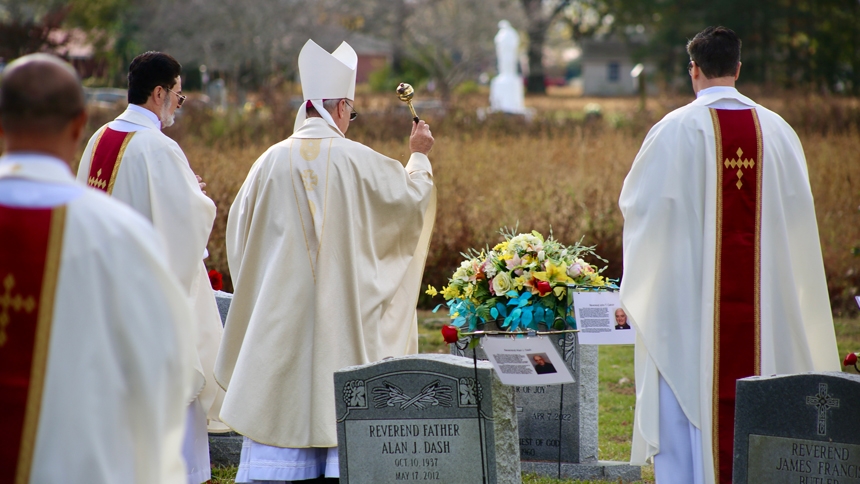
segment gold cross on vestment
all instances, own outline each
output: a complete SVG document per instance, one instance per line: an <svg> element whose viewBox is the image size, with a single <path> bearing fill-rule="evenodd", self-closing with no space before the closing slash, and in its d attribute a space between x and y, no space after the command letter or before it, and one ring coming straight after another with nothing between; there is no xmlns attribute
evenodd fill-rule
<svg viewBox="0 0 860 484"><path fill-rule="evenodd" d="M727 169L733 169L738 168L736 173L738 180L736 185L739 190L743 184L741 180L743 173L741 168L751 168L755 166L755 161L752 159L742 159L743 151L739 147L736 153L738 158L736 159L725 158L724 164Z"/></svg>
<svg viewBox="0 0 860 484"><path fill-rule="evenodd" d="M102 169L99 169L97 172L95 177L88 177L88 185L104 190L107 185L107 182L101 178Z"/></svg>
<svg viewBox="0 0 860 484"><path fill-rule="evenodd" d="M14 277L10 272L3 281L4 292L0 296L0 348L4 345L8 338L6 332L6 327L10 322L11 318L9 308L16 312L21 312L22 310L27 313L31 313L36 305L35 299L31 296L25 298L20 294L12 295L12 290L15 285L15 281Z"/></svg>

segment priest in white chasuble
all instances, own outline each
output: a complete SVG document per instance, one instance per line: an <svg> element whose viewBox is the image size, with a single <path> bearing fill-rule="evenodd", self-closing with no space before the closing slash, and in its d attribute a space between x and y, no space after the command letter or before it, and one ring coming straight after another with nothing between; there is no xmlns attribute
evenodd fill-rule
<svg viewBox="0 0 860 484"><path fill-rule="evenodd" d="M175 276L170 271L162 243L150 223L127 206L76 182L68 164L75 157L86 121L83 89L72 67L55 57L40 53L19 59L6 66L0 88L0 133L5 143L5 153L0 159L0 416L0 482L13 483L185 484L186 470L181 451L188 402L193 390L193 337L184 323L191 310Z"/></svg>
<svg viewBox="0 0 860 484"><path fill-rule="evenodd" d="M435 194L428 154L434 142L428 126L422 121L413 125L410 140L412 155L404 169L404 165L344 136L355 113L356 52L345 42L331 54L309 40L298 57L305 106L299 110L293 135L268 149L253 165L229 212L227 232L228 260L235 290L216 367L216 379L227 390L221 413L222 421L246 437L237 482L313 480L338 477L336 421L333 373L341 368L417 352L416 304L435 213Z"/></svg>
<svg viewBox="0 0 860 484"><path fill-rule="evenodd" d="M736 379L750 376L840 370L839 361L805 156L797 135L781 117L739 93L734 86L740 72L741 41L733 31L723 27L708 27L688 42L689 70L697 100L670 113L650 130L625 180L619 202L624 218L624 269L620 300L637 332L635 354L637 401L635 414L632 462L640 465L653 456L657 483L731 483Z"/></svg>
<svg viewBox="0 0 860 484"><path fill-rule="evenodd" d="M197 369L205 378L200 381L199 392L189 406L189 424L185 447L189 470L189 484L204 482L210 478L207 425L211 430L227 430L217 419L223 392L215 381L213 371L223 327L203 260L216 212L215 203L204 194L199 178L193 173L185 156L177 143L162 133L161 129L173 124L176 110L180 108L185 98L182 94L181 66L171 55L158 52L147 52L136 57L129 66L129 107L118 118L97 130L90 140L82 157L77 176L78 180L127 204L150 220L166 243L169 262L194 310L192 317L187 323L196 333Z"/></svg>

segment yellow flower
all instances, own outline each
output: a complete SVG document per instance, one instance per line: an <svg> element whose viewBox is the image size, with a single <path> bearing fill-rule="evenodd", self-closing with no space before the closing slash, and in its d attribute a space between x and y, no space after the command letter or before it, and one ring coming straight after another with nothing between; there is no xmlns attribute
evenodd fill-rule
<svg viewBox="0 0 860 484"><path fill-rule="evenodd" d="M547 279L542 279L550 282L559 283L563 283L572 282L572 278L571 280L566 273L567 267L562 261L561 265L557 266L551 261L548 260L546 263L546 273Z"/></svg>
<svg viewBox="0 0 860 484"><path fill-rule="evenodd" d="M458 298L460 294L458 289L454 285L449 285L442 289L442 296L447 300Z"/></svg>
<svg viewBox="0 0 860 484"><path fill-rule="evenodd" d="M513 279L513 283L517 290L520 291L522 290L525 284L526 278L523 276L519 276Z"/></svg>
<svg viewBox="0 0 860 484"><path fill-rule="evenodd" d="M474 292L475 288L475 286L470 284L471 285L467 285L464 289L464 293L463 293L465 298L470 298Z"/></svg>
<svg viewBox="0 0 860 484"><path fill-rule="evenodd" d="M435 297L438 293L438 292L434 286L428 284L428 289L424 292L427 294L431 296L431 297Z"/></svg>
<svg viewBox="0 0 860 484"><path fill-rule="evenodd" d="M503 252L507 250L508 245L508 241L504 241L494 246L493 250L497 252Z"/></svg>

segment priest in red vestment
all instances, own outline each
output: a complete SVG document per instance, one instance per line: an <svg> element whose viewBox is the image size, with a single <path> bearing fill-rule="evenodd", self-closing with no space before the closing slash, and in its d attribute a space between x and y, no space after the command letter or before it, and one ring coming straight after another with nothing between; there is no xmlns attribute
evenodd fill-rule
<svg viewBox="0 0 860 484"><path fill-rule="evenodd" d="M731 483L736 379L750 376L840 370L813 202L804 154L797 135L780 116L740 94L734 86L740 72L741 41L731 29L710 27L697 34L687 45L690 75L697 100L668 114L649 131L624 183L619 203L624 217L624 273L621 286L621 303L637 333L635 356L637 397L631 462L641 464L653 456L657 484Z"/></svg>
<svg viewBox="0 0 860 484"><path fill-rule="evenodd" d="M75 182L68 164L75 156L86 121L83 90L73 68L52 55L38 54L20 58L6 67L0 92L0 134L4 138L5 153L0 159L0 411L0 483L185 483L186 473L181 451L186 406L192 391L192 335L183 329L191 310L174 275L169 270L164 250L151 224L128 207Z"/></svg>
<svg viewBox="0 0 860 484"><path fill-rule="evenodd" d="M82 157L77 176L78 180L127 204L151 221L156 230L165 239L169 263L193 309L193 318L185 322L196 334L196 369L200 375L196 397L189 405L188 426L184 450L189 469L188 484L198 484L211 478L207 427L213 430L228 430L217 419L224 393L215 382L213 371L222 333L222 324L203 259L216 211L215 203L207 197L179 145L160 130L173 124L176 111L183 105L181 66L171 55L160 52L146 52L136 57L130 64L128 76L129 85L127 109L111 122L97 130L88 143Z"/></svg>

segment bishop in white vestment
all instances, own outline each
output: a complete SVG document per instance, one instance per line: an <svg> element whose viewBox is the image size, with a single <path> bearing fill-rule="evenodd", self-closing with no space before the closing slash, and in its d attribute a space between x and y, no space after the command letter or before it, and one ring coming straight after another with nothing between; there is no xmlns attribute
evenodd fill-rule
<svg viewBox="0 0 860 484"><path fill-rule="evenodd" d="M344 137L353 111L356 53L345 42L331 55L309 40L298 59L305 100L312 117L300 108L294 135L270 148L253 165L232 206L228 219L227 238L228 260L235 290L216 367L216 379L227 390L220 416L223 422L246 437L237 482L288 481L338 476L333 372L341 368L417 352L416 304L436 209L431 166L426 155L432 145L432 136L423 121L413 126L412 155L406 166Z"/></svg>
<svg viewBox="0 0 860 484"><path fill-rule="evenodd" d="M812 196L804 154L798 137L781 117L739 93L733 86L740 70L740 40L729 28L708 28L689 42L690 73L698 99L670 113L649 131L624 183L619 203L624 217L624 271L620 300L637 332L635 363L637 397L631 462L640 465L653 456L657 483L731 483L735 380L748 376L840 370Z"/></svg>
<svg viewBox="0 0 860 484"><path fill-rule="evenodd" d="M210 478L207 429L224 430L217 417L223 392L214 380L213 371L222 332L219 312L203 261L216 210L214 202L203 193L196 177L179 145L160 131L162 127L173 123L174 112L185 98L181 95L181 80L178 76L179 64L165 53L148 52L137 57L131 64L129 75L129 107L118 118L97 130L88 143L79 166L77 179L129 205L148 219L165 241L170 265L182 285L183 291L194 310L193 317L185 323L193 328L196 338L197 369L201 376L198 383L198 392L189 407L189 430L185 445L185 452L189 462L189 484L204 482ZM157 76L165 77L172 85L162 86Z"/></svg>
<svg viewBox="0 0 860 484"><path fill-rule="evenodd" d="M32 483L183 484L187 476L181 452L188 398L192 390L192 335L185 330L190 308L175 277L169 269L162 244L149 222L126 206L75 182L68 163L75 155L86 120L83 91L72 67L51 56L39 54L21 58L7 66L0 92L0 112L7 153L0 158L0 296L0 426L0 482Z"/></svg>

